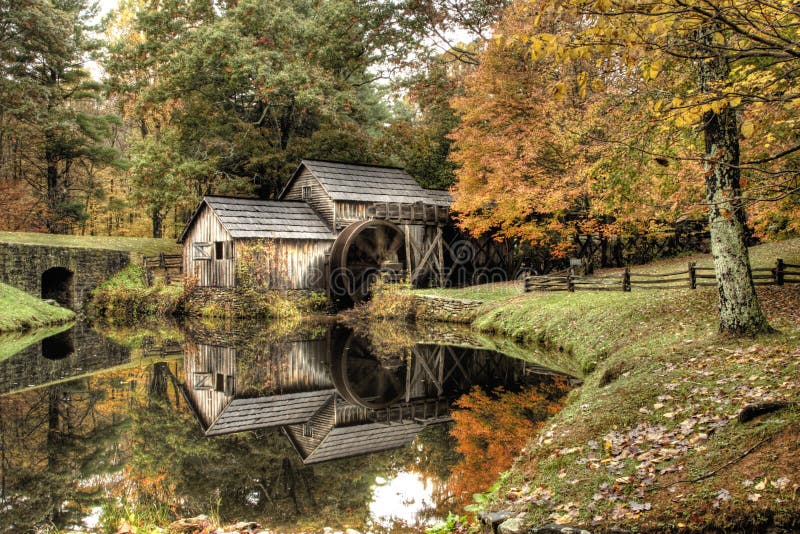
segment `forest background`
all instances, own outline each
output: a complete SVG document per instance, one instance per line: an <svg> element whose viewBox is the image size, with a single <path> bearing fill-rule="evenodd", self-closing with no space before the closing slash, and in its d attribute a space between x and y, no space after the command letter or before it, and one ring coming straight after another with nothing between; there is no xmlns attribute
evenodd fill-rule
<svg viewBox="0 0 800 534"><path fill-rule="evenodd" d="M800 228L798 93L800 15L795 2L738 0L579 1L511 0L229 0L123 0L100 20L97 6L86 0L0 0L0 58L3 74L0 91L0 229L100 235L177 236L198 200L205 194L253 195L274 199L302 157L402 166L426 187L452 188L459 223L471 232L547 245L562 253L564 235L579 232L625 233L658 230L685 219L706 218L710 210L742 217L759 238L795 236ZM735 171L734 183L717 198L707 197L707 183L715 168ZM708 148L711 119L717 123L734 144L713 155Z"/></svg>

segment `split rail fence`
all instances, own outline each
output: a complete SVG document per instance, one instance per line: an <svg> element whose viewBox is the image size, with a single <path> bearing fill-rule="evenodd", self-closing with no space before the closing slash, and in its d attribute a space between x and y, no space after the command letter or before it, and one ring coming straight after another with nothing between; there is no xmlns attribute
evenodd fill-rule
<svg viewBox="0 0 800 534"><path fill-rule="evenodd" d="M182 254L166 254L162 253L155 256L143 256L143 267L145 272L148 285L152 285L156 274L162 274L164 279L167 284L178 282L182 279L183 269L183 263Z"/></svg>
<svg viewBox="0 0 800 534"><path fill-rule="evenodd" d="M574 291L578 290L611 291L626 291L646 289L668 289L689 288L694 289L705 286L717 286L714 266L698 266L693 262L689 262L686 270L655 274L631 272L630 268L626 268L622 273L602 276L588 276L575 274L572 268L567 270L540 276L529 276L525 278L525 291ZM781 285L800 283L800 265L787 263L778 258L774 267L752 268L752 276L755 285Z"/></svg>

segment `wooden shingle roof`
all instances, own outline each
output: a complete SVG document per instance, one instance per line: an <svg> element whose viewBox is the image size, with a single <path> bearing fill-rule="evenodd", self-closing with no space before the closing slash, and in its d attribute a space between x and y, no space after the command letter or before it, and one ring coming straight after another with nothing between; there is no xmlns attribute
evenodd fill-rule
<svg viewBox="0 0 800 534"><path fill-rule="evenodd" d="M326 403L331 399L336 390L330 389L319 391L295 393L248 399L236 399L231 402L205 432L206 436L218 435L257 429L275 427L306 422Z"/></svg>
<svg viewBox="0 0 800 534"><path fill-rule="evenodd" d="M303 160L280 196L285 194L292 182L306 169L316 178L332 200L341 201L368 202L411 203L422 202L427 204L448 207L452 202L448 192L424 189L407 172L399 168L330 162L315 160Z"/></svg>
<svg viewBox="0 0 800 534"><path fill-rule="evenodd" d="M308 456L303 459L304 464L310 464L397 448L402 447L414 440L417 435L423 430L424 426L415 422L398 422L396 423L370 423L352 426L335 427L327 434L319 445Z"/></svg>
<svg viewBox="0 0 800 534"><path fill-rule="evenodd" d="M206 196L195 211L177 242L183 242L191 226L203 207L207 205L214 213L233 238L266 238L320 240L333 240L334 236L324 221L305 202L287 201L271 201L256 199Z"/></svg>

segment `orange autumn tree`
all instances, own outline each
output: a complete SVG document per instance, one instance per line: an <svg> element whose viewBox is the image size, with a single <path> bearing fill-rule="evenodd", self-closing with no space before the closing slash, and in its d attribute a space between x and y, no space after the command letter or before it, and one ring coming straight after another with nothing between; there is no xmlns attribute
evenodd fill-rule
<svg viewBox="0 0 800 534"><path fill-rule="evenodd" d="M481 68L474 83L488 87L482 98L476 90L458 107L465 118L465 129L456 133L461 170L456 209L464 209L463 225L483 231L488 224L506 234L540 238L545 230L561 230L570 217L565 199L584 198L584 205L574 219L589 222L643 221L666 214L677 220L691 206L707 214L719 290L720 332L748 335L770 330L755 293L745 240L747 212L755 202L772 201L783 213L783 226L791 229L790 217L799 212L800 94L795 88L800 59L800 15L795 2L751 0L651 0L538 0L512 6L516 11L500 25L496 44L487 51L486 63L505 61L504 69ZM559 139L555 168L543 157L542 140ZM503 113L517 116L502 123ZM504 102L494 110L492 99ZM472 225L480 217L489 221ZM527 107L512 107L522 101Z"/></svg>
<svg viewBox="0 0 800 534"><path fill-rule="evenodd" d="M451 414L455 423L450 433L457 441L456 451L463 457L452 471L450 481L452 493L461 497L462 504L468 503L473 494L484 491L493 484L499 474L509 468L515 458L547 418L560 411L562 405L559 399L568 389L565 383L558 381L550 385L529 388L520 392L508 392L500 388L489 394L476 387L456 402L458 409Z"/></svg>
<svg viewBox="0 0 800 534"><path fill-rule="evenodd" d="M454 208L458 212L461 225L476 235L492 231L499 238L518 238L537 244L555 246L556 253L566 253L570 243L564 236L593 231L611 233L651 230L664 222L699 215L699 190L686 176L700 167L690 156L693 146L680 131L642 120L641 104L630 98L633 82L607 62L581 61L566 64L553 56L532 57L530 39L522 37L534 27L552 34L579 31L582 22L575 16L543 12L541 2L516 2L508 8L475 73L465 82L465 95L453 102L462 122L452 135L455 150L452 157L458 166ZM634 119L642 122L638 130L609 142L610 132L620 134L620 125ZM655 158L651 153L655 145L660 153L686 162L681 166L663 166L663 157ZM637 176L649 176L650 180L637 180ZM636 212L623 208L636 205Z"/></svg>

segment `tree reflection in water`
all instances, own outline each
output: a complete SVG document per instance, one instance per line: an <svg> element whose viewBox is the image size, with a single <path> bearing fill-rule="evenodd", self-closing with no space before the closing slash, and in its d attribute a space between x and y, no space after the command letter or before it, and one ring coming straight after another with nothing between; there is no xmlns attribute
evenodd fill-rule
<svg viewBox="0 0 800 534"><path fill-rule="evenodd" d="M438 345L430 338L402 346L400 358L376 358L370 351L376 340L365 342L348 330L316 328L278 338L262 331L209 331L207 327L186 331L185 355L131 354L130 361L146 356L155 363L129 365L72 381L40 384L0 397L0 447L2 471L0 523L14 529L80 529L101 510L98 529L114 533L123 519L139 526L165 525L178 517L208 514L225 523L248 519L285 531L350 526L375 531L416 532L458 508L472 492L485 490L497 475L485 469L488 464L504 469L539 422L553 411L568 382L537 374L541 369L482 349ZM323 436L380 435L381 428L410 427L412 442L400 448L318 462L314 454L324 449L335 456L342 450L329 446L303 452L287 436L303 430L301 421L263 427L252 425L244 432L204 437L221 411L204 418L197 400L201 395L217 395L224 411L238 399L246 405L275 395L289 397L316 391L335 416L329 426L315 425ZM379 513L371 507L382 490L377 480L385 480L384 490L396 481L424 482L429 500L396 507L393 513ZM501 386L506 390L489 394L476 390L458 400L461 412L439 411L479 383L490 392ZM214 371L211 356L230 360L222 374ZM203 380L192 380L195 371L216 377L204 391ZM314 380L296 382L304 367L314 374ZM138 331L135 346L150 346ZM456 421L450 436L450 417Z"/></svg>

